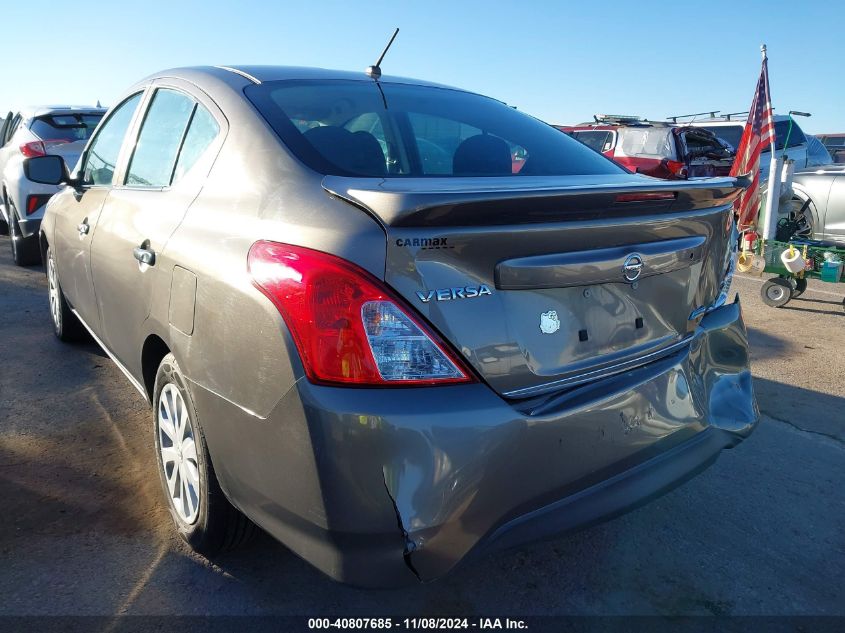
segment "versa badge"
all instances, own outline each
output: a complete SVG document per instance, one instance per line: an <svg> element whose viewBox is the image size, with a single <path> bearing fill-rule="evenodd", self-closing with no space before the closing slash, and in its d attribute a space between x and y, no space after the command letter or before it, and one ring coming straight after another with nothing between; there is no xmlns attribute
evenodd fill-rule
<svg viewBox="0 0 845 633"><path fill-rule="evenodd" d="M418 297L423 303L427 303L434 299L437 301L447 301L457 299L470 299L492 294L491 288L483 284L479 286L473 286L446 288L424 291L416 291Z"/></svg>

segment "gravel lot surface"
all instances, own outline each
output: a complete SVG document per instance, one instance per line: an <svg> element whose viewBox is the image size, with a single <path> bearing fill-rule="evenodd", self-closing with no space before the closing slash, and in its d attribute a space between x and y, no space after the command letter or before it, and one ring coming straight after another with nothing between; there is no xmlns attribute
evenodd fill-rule
<svg viewBox="0 0 845 633"><path fill-rule="evenodd" d="M841 303L845 287L812 282L805 296L778 310L765 307L759 299L760 279L740 278L734 284L741 297L753 347L755 384L764 418L754 435L694 480L645 507L586 531L475 561L440 582L399 591L363 591L335 584L263 534L245 549L210 562L191 553L172 533L155 469L150 411L123 375L95 344L63 345L52 336L43 270L14 268L5 237L0 246L0 615L125 614L467 615L614 614L706 615L791 614L845 615L845 315Z"/></svg>

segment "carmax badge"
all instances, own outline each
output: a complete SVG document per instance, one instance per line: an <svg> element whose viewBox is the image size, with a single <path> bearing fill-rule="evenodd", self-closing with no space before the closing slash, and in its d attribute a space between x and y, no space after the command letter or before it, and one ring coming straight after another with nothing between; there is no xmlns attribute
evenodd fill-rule
<svg viewBox="0 0 845 633"><path fill-rule="evenodd" d="M622 270L625 280L632 283L638 280L642 272L644 266L642 257L637 253L633 253L628 255L623 264Z"/></svg>

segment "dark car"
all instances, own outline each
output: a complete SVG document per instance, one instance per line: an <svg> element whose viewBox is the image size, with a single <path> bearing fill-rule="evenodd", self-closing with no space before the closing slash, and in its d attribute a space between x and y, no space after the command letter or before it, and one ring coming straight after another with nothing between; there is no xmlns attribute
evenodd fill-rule
<svg viewBox="0 0 845 633"><path fill-rule="evenodd" d="M177 532L199 552L210 554L241 543L256 523L332 578L361 585L392 586L440 577L472 553L572 530L646 502L698 473L751 432L758 418L740 304L727 302L736 236L731 205L745 184L733 178L665 182L630 173L553 128L498 101L457 89L412 80L302 68L241 66L169 70L135 84L111 108L70 176L57 156L28 159L27 174L42 182L66 185L49 203L40 234L54 331L62 341L90 332L152 406L159 477Z"/></svg>

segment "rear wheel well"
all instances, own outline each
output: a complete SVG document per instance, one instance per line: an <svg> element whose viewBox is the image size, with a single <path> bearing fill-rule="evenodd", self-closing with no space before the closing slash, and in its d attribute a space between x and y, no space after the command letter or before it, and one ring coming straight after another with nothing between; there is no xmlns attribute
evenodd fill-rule
<svg viewBox="0 0 845 633"><path fill-rule="evenodd" d="M42 263L44 265L45 275L47 274L47 251L49 244L46 236L43 231L39 231L39 244Z"/></svg>
<svg viewBox="0 0 845 633"><path fill-rule="evenodd" d="M162 360L170 351L166 343L159 337L155 335L150 335L145 341L143 346L141 362L144 385L150 403L153 403L155 381L157 372Z"/></svg>

